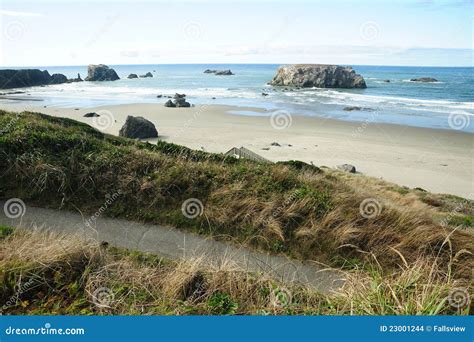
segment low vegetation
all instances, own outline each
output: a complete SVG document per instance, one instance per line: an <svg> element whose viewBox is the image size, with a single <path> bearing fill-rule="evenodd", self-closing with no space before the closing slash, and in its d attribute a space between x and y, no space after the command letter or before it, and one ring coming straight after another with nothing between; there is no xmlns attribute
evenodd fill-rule
<svg viewBox="0 0 474 342"><path fill-rule="evenodd" d="M332 266L347 268L364 268L375 260L385 274L416 266L420 261L437 265L436 271L448 274L450 278L472 281L473 253L472 217L473 202L453 196L429 194L421 189L406 189L361 175L353 175L326 169L321 169L299 162L264 164L197 151L165 142L152 144L106 135L87 125L73 120L26 112L20 114L0 111L0 198L18 197L28 204L67 209L79 209L83 212L93 214L108 202L102 215L176 226L220 239L232 240L275 253L284 253L294 258L317 260ZM182 202L194 197L204 204L202 214L191 219L182 214Z"/></svg>
<svg viewBox="0 0 474 342"><path fill-rule="evenodd" d="M136 314L217 315L248 314L257 315L419 315L447 314L452 315L468 315L470 308L468 304L458 307L451 305L449 297L458 284L447 274L438 273L436 265L419 260L411 267L405 267L388 274L375 265L368 271L352 270L344 287L330 296L318 294L310 288L291 284L281 284L270 279L264 274L250 274L232 265L231 259L217 268L206 267L200 260L188 261L173 261L162 259L157 256L99 245L93 241L87 241L78 236L67 236L41 231L16 231L4 226L0 244L0 280L2 307L2 314L22 314L45 315L52 314L83 315Z"/></svg>

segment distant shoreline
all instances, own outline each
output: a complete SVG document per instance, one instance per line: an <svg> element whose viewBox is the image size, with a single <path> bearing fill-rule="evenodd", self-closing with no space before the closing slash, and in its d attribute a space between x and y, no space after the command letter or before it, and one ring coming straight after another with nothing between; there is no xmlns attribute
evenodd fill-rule
<svg viewBox="0 0 474 342"><path fill-rule="evenodd" d="M228 65L269 65L276 66L280 65L299 64L299 61L293 61L295 62L275 63L165 63L131 64L126 64L104 63L111 66L145 66L162 65L166 66L179 65L219 65L223 66ZM454 66L450 66L442 65L444 66L432 65L389 65L367 64L336 63L342 65L358 67L358 66L369 67L396 67L419 68L474 68L474 66L470 65L460 66L458 65ZM13 65L5 66L0 66L0 69L14 69L37 68L43 69L44 68L67 67L83 67L87 68L87 64L78 64L76 65L37 65L17 66ZM323 64L331 64L329 63L320 63Z"/></svg>

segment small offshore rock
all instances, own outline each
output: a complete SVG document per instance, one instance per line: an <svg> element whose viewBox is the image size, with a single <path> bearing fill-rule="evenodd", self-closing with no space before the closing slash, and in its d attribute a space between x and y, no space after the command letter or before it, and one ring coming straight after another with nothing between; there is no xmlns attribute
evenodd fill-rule
<svg viewBox="0 0 474 342"><path fill-rule="evenodd" d="M67 82L67 83L82 82L83 82L83 80L80 75L80 73L78 73L77 78L68 79Z"/></svg>
<svg viewBox="0 0 474 342"><path fill-rule="evenodd" d="M218 75L234 75L234 73L232 73L232 71L228 69L229 70L225 70L217 71L213 74Z"/></svg>
<svg viewBox="0 0 474 342"><path fill-rule="evenodd" d="M131 73L133 74L129 74L127 78L130 79L134 79L138 78L138 75L136 74Z"/></svg>
<svg viewBox="0 0 474 342"><path fill-rule="evenodd" d="M419 78L416 78L410 79L410 81L415 82L420 82L427 83L434 82L438 82L438 80L434 78L428 77L423 77Z"/></svg>
<svg viewBox="0 0 474 342"><path fill-rule="evenodd" d="M343 108L344 111L373 111L373 109L368 107L352 106L348 106Z"/></svg>

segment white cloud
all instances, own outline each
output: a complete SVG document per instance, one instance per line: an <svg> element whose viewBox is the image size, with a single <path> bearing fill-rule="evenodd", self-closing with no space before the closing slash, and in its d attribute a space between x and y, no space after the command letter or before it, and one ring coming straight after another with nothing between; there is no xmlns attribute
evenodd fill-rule
<svg viewBox="0 0 474 342"><path fill-rule="evenodd" d="M120 54L121 56L126 57L132 58L140 56L139 55L139 51L135 50L129 50L125 51L121 51Z"/></svg>
<svg viewBox="0 0 474 342"><path fill-rule="evenodd" d="M42 16L42 14L40 13L26 12L14 11L0 10L0 15L18 17L35 17Z"/></svg>

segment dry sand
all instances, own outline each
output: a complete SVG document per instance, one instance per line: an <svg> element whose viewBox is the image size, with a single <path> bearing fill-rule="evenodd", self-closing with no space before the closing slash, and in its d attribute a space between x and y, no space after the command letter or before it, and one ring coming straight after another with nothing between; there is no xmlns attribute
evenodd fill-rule
<svg viewBox="0 0 474 342"><path fill-rule="evenodd" d="M236 107L217 105L200 105L190 108L166 108L161 104L129 104L91 108L72 108L44 107L28 108L46 114L70 118L100 127L104 132L117 135L125 120L127 115L142 116L153 122L159 131L160 139L200 150L212 152L225 152L233 147L244 146L266 158L275 161L292 159L312 162L316 165L332 167L344 163L353 164L361 173L409 187L420 187L435 193L447 193L474 199L473 167L474 135L453 130L440 130L364 122L360 123L291 115L291 125L284 125L285 128L277 129L272 124L271 113L261 109ZM7 110L24 110L24 104L18 102L10 104L0 104L1 108ZM250 116L234 115L230 111L256 111L260 116ZM84 118L84 114L93 111L100 113L102 118ZM278 122L285 123L286 116L282 114ZM278 143L282 146L270 146L274 142Z"/></svg>

